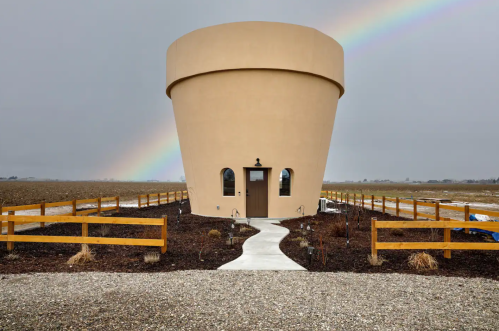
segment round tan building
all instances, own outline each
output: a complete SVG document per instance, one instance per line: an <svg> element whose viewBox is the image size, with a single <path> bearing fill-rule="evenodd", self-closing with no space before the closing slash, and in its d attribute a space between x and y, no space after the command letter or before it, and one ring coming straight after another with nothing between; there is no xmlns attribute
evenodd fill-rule
<svg viewBox="0 0 499 331"><path fill-rule="evenodd" d="M342 47L332 38L314 29L290 24L266 22L242 22L213 26L194 31L183 36L170 45L167 52L167 83L166 94L172 99L192 213L201 215L227 217L236 216L236 209L239 217L259 217L282 218L316 214L332 133L338 100L344 92L344 57Z"/></svg>

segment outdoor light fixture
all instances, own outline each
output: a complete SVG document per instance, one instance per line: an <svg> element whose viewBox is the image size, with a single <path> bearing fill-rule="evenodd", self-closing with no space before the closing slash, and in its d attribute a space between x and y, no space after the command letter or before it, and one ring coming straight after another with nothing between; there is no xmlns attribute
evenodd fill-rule
<svg viewBox="0 0 499 331"><path fill-rule="evenodd" d="M247 223L249 227L251 219L251 218L247 218Z"/></svg>
<svg viewBox="0 0 499 331"><path fill-rule="evenodd" d="M308 248L309 266L311 264L312 260L312 256L314 249L314 247L310 246Z"/></svg>
<svg viewBox="0 0 499 331"><path fill-rule="evenodd" d="M235 208L233 208L231 212L231 216L233 219L234 215L234 209L235 211L235 216L236 218L239 217L239 213L237 209Z"/></svg>
<svg viewBox="0 0 499 331"><path fill-rule="evenodd" d="M311 229L310 225L307 225L307 231L310 231Z"/></svg>
<svg viewBox="0 0 499 331"><path fill-rule="evenodd" d="M233 222L231 225L232 230L233 229L235 228L235 224Z"/></svg>
<svg viewBox="0 0 499 331"><path fill-rule="evenodd" d="M260 159L259 158L255 159L257 160L257 164L256 162L255 166L260 167L263 165L261 164L260 163Z"/></svg>
<svg viewBox="0 0 499 331"><path fill-rule="evenodd" d="M303 223L300 224L300 229L303 230Z"/></svg>
<svg viewBox="0 0 499 331"><path fill-rule="evenodd" d="M301 205L297 210L298 213L302 213L302 216L304 216L304 214L305 206L303 205Z"/></svg>

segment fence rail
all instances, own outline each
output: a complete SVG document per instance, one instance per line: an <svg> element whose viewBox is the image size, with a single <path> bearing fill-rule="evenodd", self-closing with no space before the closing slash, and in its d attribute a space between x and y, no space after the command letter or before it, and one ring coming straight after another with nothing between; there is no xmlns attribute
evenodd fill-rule
<svg viewBox="0 0 499 331"><path fill-rule="evenodd" d="M157 205L158 206L163 202L169 203L175 201L184 199L188 199L188 191L173 191L175 192L159 193L142 195L138 195L138 207L139 209L145 206ZM145 202L142 202L142 199L145 199ZM166 199L161 197L165 196Z"/></svg>
<svg viewBox="0 0 499 331"><path fill-rule="evenodd" d="M82 216L23 216L7 215L5 216L0 216L0 221L7 223L8 230L6 235L0 235L0 241L7 241L7 250L13 251L15 242L33 242L56 243L104 244L115 245L125 245L156 246L161 247L161 253L167 252L167 217L159 219L139 218L94 217ZM88 224L105 224L150 225L161 226L161 239L147 239L90 237L88 235ZM49 236L27 235L15 235L14 230L15 224L20 224L33 223L42 221L56 223L82 223L82 236Z"/></svg>
<svg viewBox="0 0 499 331"><path fill-rule="evenodd" d="M409 249L440 249L444 250L444 258L451 258L451 250L499 250L499 243L485 243L451 242L451 229L456 228L466 228L464 229L475 228L499 232L499 222L474 222L452 221L447 218L442 221L437 222L433 221L377 221L376 218L371 218L371 255L376 258L378 250ZM378 242L377 230L382 228L440 228L444 229L444 242Z"/></svg>
<svg viewBox="0 0 499 331"><path fill-rule="evenodd" d="M499 212L476 209L472 209L467 205L462 207L445 205L441 204L437 201L436 203L431 203L414 200L410 200L397 197L393 198L382 196L367 195L363 194L358 195L356 194L331 191L321 191L321 197L325 197L331 200L335 200L341 202L350 203L349 199L352 195L352 201L353 206L360 206L365 207L365 199L371 200L370 206L372 211L376 207L381 208L382 212L386 214L386 210L391 210L395 211L397 217L401 214L411 214L416 222L419 216L434 220L442 221L446 218L440 216L440 210L450 210L464 213L464 221L469 221L470 213L487 215L493 217L499 217ZM418 206L434 208L434 214L431 214L418 212ZM409 210L400 208L400 204L409 204L413 206L412 210ZM386 201L395 202L396 206L392 207L386 206ZM460 226L469 234L469 227ZM455 219L450 219L450 221L454 221L463 222ZM382 202L377 204L374 202ZM475 225L477 222L473 222Z"/></svg>

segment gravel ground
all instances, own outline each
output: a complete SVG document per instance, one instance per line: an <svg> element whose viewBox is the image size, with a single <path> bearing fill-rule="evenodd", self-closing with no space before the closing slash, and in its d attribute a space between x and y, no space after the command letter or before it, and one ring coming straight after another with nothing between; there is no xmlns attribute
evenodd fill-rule
<svg viewBox="0 0 499 331"><path fill-rule="evenodd" d="M124 274L120 273L32 274L2 276L0 283L0 330L45 330L49 329L128 330L340 330L347 329L406 330L499 330L499 282L493 280L393 274L318 273L294 272L185 271L166 273Z"/></svg>

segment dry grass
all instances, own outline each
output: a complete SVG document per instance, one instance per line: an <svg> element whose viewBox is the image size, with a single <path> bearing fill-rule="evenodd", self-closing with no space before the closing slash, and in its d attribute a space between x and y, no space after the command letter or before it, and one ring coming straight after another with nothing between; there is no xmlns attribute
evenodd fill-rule
<svg viewBox="0 0 499 331"><path fill-rule="evenodd" d="M303 248L307 247L309 246L309 242L306 240L300 242L300 247Z"/></svg>
<svg viewBox="0 0 499 331"><path fill-rule="evenodd" d="M390 235L397 236L404 236L404 231L402 229L398 228L394 228L390 229Z"/></svg>
<svg viewBox="0 0 499 331"><path fill-rule="evenodd" d="M240 232L244 232L251 231L251 228L243 226L240 227Z"/></svg>
<svg viewBox="0 0 499 331"><path fill-rule="evenodd" d="M232 240L232 244L236 244L244 242L244 238L242 237L233 237ZM229 247L231 244L231 243L230 239L231 238L227 239L226 243Z"/></svg>
<svg viewBox="0 0 499 331"><path fill-rule="evenodd" d="M290 240L293 241L298 241L302 242L307 240L306 239L302 237L297 237Z"/></svg>
<svg viewBox="0 0 499 331"><path fill-rule="evenodd" d="M107 237L105 236L109 235L111 228L111 224L102 224L98 230L97 229L98 234L102 237Z"/></svg>
<svg viewBox="0 0 499 331"><path fill-rule="evenodd" d="M157 252L149 252L145 254L144 258L144 262L149 264L156 263L160 261L160 254Z"/></svg>
<svg viewBox="0 0 499 331"><path fill-rule="evenodd" d="M77 264L81 264L93 261L95 261L95 254L92 252L87 244L82 244L82 250L70 258L67 262L67 264L73 265Z"/></svg>
<svg viewBox="0 0 499 331"><path fill-rule="evenodd" d="M319 225L320 223L320 221L314 220L310 223L314 225Z"/></svg>
<svg viewBox="0 0 499 331"><path fill-rule="evenodd" d="M368 255L368 262L369 262L371 266L381 266L383 263L389 261L387 260L381 256L377 256L373 257L372 255Z"/></svg>
<svg viewBox="0 0 499 331"><path fill-rule="evenodd" d="M10 253L4 257L7 260L17 260L21 257L19 255L13 252Z"/></svg>
<svg viewBox="0 0 499 331"><path fill-rule="evenodd" d="M217 239L221 238L221 234L220 231L216 230L217 229L213 229L209 231L208 236L211 238L217 238Z"/></svg>
<svg viewBox="0 0 499 331"><path fill-rule="evenodd" d="M408 261L408 265L412 268L418 270L434 270L438 269L438 262L430 255L424 252L419 252L421 253L415 253L410 256Z"/></svg>

